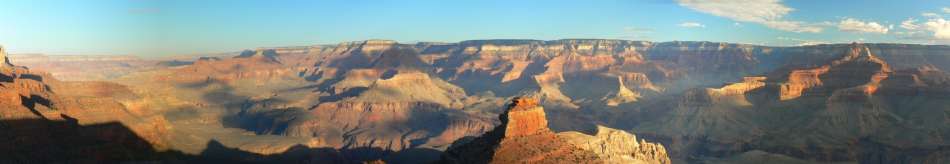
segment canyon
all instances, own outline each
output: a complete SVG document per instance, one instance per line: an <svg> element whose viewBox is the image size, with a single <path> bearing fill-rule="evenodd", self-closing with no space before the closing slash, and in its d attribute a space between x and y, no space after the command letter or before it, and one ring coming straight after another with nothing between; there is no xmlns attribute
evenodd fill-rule
<svg viewBox="0 0 950 164"><path fill-rule="evenodd" d="M55 162L110 161L203 161L349 163L380 161L388 163L492 163L573 161L583 163L765 163L778 160L795 163L950 163L950 73L950 46L872 43L831 44L786 47L714 42L658 42L600 39L566 39L562 40L473 40L454 43L422 42L407 44L386 40L367 40L328 45L258 48L226 53L172 58L148 59L124 56L66 56L25 54L7 55L0 49L3 60L0 78L0 131L8 131L0 145L5 158L16 162L39 157L17 152L53 152L48 156L70 156ZM104 154L82 154L84 149L105 149ZM90 136L72 141L54 135ZM25 143L63 148L28 148ZM95 130L103 126L120 132ZM84 155L102 158L83 159Z"/></svg>

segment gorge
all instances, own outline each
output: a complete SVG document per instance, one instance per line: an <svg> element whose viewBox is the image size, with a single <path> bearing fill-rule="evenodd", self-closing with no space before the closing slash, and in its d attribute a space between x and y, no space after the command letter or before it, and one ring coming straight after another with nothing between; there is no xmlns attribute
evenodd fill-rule
<svg viewBox="0 0 950 164"><path fill-rule="evenodd" d="M454 43L422 42L407 44L386 40L370 40L311 46L259 48L228 53L197 55L185 58L145 59L129 57L8 55L0 51L6 62L0 68L0 131L6 132L0 145L5 162L21 162L35 157L32 153L53 152L52 156L68 157L53 162L164 161L227 161L255 162L308 161L312 163L354 163L378 161L389 163L482 163L541 162L545 160L611 163L763 163L779 161L796 163L950 163L950 73L950 45L863 43L778 47L719 42L689 41L659 42L600 39L565 39L561 40L473 40ZM66 145L61 151L24 147L31 144ZM82 154L86 148L111 150L104 154ZM56 134L89 136L74 141ZM106 125L110 130L73 130Z"/></svg>

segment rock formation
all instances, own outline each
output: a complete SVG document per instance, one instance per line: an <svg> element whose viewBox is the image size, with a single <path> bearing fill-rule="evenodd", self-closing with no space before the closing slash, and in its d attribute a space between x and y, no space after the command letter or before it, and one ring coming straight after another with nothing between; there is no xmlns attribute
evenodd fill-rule
<svg viewBox="0 0 950 164"><path fill-rule="evenodd" d="M638 93L634 92L627 88L626 87L623 81L623 77L618 77L619 89L612 95L607 96L609 97L605 97L606 101L606 105L611 106L617 106L620 104L633 102L638 101L636 100L642 96Z"/></svg>
<svg viewBox="0 0 950 164"><path fill-rule="evenodd" d="M454 43L432 43L402 44L391 41L371 40L319 46L274 48L280 63L260 62L243 58L202 61L176 69L175 76L159 77L177 85L212 84L202 88L212 92L201 98L230 97L205 104L199 108L220 108L234 111L241 128L261 134L320 138L333 147L345 150L368 148L398 152L425 149L443 150L451 141L487 131L499 122L488 118L501 113L502 100L517 95L537 95L541 105L548 109L546 120L552 129L598 131L594 123L636 130L639 136L672 144L667 147L672 158L688 158L710 152L716 157L726 157L757 149L798 158L812 155L823 157L819 161L854 160L858 157L838 157L805 149L830 141L854 143L855 136L836 134L832 136L812 135L805 139L774 139L780 134L805 132L802 127L817 129L863 129L855 134L867 134L891 127L897 118L880 99L896 93L907 94L930 93L919 88L905 89L898 77L919 86L926 85L939 88L922 81L933 75L892 73L898 70L932 64L935 70L943 68L950 59L941 54L949 47L879 44L847 44L795 47L775 47L709 42L666 42L660 43L617 40L479 40ZM367 158L389 158L387 153L370 152L349 154L371 154ZM820 150L841 150L837 144ZM844 117L847 113L861 113L859 117ZM181 83L175 79L190 79L191 83ZM435 122L446 126L435 126L422 122ZM911 54L914 58L901 58L903 54Z"/></svg>
<svg viewBox="0 0 950 164"><path fill-rule="evenodd" d="M637 140L636 136L627 132L602 126L598 126L596 135L593 136L577 132L564 132L558 133L558 136L573 144L578 146L582 149L594 152L596 154L607 163L620 163L667 164L671 163L669 156L666 150L661 144L648 142L644 140Z"/></svg>
<svg viewBox="0 0 950 164"><path fill-rule="evenodd" d="M10 63L10 59L7 56L5 49L1 46L0 47L0 58L4 59L3 60L1 64L0 62L0 67L6 68L9 67L13 67L13 64Z"/></svg>
<svg viewBox="0 0 950 164"><path fill-rule="evenodd" d="M877 86L878 82L887 77L887 73L892 71L889 66L881 59L872 54L869 48L862 44L854 43L850 46L850 50L839 59L830 62L829 64L814 68L802 70L795 70L787 75L788 82L781 85L780 100L790 100L800 97L806 90L817 87L833 88L848 87L853 87L858 85L865 84L863 90L871 94ZM818 94L826 94L826 91L811 92ZM872 81L863 81L863 79L869 79ZM829 83L826 81L833 81L837 83Z"/></svg>
<svg viewBox="0 0 950 164"><path fill-rule="evenodd" d="M248 50L242 51L239 55L234 57L235 58L251 58L265 62L274 62L278 63L280 62L275 49L260 49L258 50Z"/></svg>
<svg viewBox="0 0 950 164"><path fill-rule="evenodd" d="M160 117L139 118L129 113L116 100L125 98L121 86L91 82L61 82L41 72L35 72L26 68L12 65L0 47L0 56L4 62L0 67L0 132L0 155L0 163L96 163L143 160L154 160L170 154L159 152L167 148L165 142L167 123Z"/></svg>
<svg viewBox="0 0 950 164"><path fill-rule="evenodd" d="M538 101L532 98L514 98L505 113L498 116L503 123L494 129L470 141L462 141L453 145L443 155L440 163L671 163L665 149L662 145L641 141L637 141L636 137L628 133L621 131L604 127L599 127L597 136L592 136L576 132L564 132L555 134L548 127L543 108L539 106Z"/></svg>
<svg viewBox="0 0 950 164"><path fill-rule="evenodd" d="M908 150L894 147L907 148L907 143L922 143L897 138L916 130L897 128L903 126L926 126L931 123L909 123L905 119L916 119L921 116L902 112L908 110L933 114L945 108L930 104L922 105L938 108L919 109L917 105L909 105L907 101L928 101L942 96L933 96L938 92L942 93L947 90L928 87L940 84L923 82L922 78L943 79L939 70L926 64L914 69L894 71L892 65L874 53L873 46L855 43L841 47L830 47L837 53L820 64L803 68L780 68L764 77L747 77L741 82L728 84L720 88L697 89L689 90L677 101L662 106L671 106L673 110L661 117L643 123L633 130L652 136L661 136L681 145L671 145L674 154L730 154L716 156L724 158L710 161L725 160L739 162L762 161L758 154L778 153L770 156L779 156L788 161L856 161L864 163L878 163L940 161L945 159L934 158L945 151L939 148L927 150L915 155L906 154ZM922 88L932 88L931 93L919 92ZM903 154L914 157L900 158L892 155ZM851 152L847 153L819 153L824 151ZM946 142L930 140L925 142L941 144ZM934 129L946 129L945 127L927 126ZM689 148L695 145L703 145L703 148Z"/></svg>
<svg viewBox="0 0 950 164"><path fill-rule="evenodd" d="M55 109L53 102L59 99L50 89L44 80L48 80L45 75L32 72L26 68L15 66L8 62L9 60L4 51L0 48L0 56L4 62L0 64L0 97L4 101L0 101L0 107L5 110L0 110L0 117L7 119L46 118L47 117L59 117L59 115L46 112Z"/></svg>
<svg viewBox="0 0 950 164"><path fill-rule="evenodd" d="M662 143L671 159L687 162L728 161L772 156L810 162L917 163L943 163L950 128L946 123L948 76L943 70L950 70L950 46L895 44L833 44L791 47L775 47L713 42L656 42L594 39L569 39L561 40L477 40L454 43L423 42L408 45L384 40L355 41L333 45L257 48L251 50L146 62L94 57L71 58L58 63L58 56L11 59L14 64L27 63L31 70L5 65L6 73L0 79L5 104L11 104L2 116L38 117L25 106L32 106L40 115L57 120L63 113L83 124L118 120L151 143L190 153L202 153L213 138L217 145L265 155L289 151L297 144L336 151L349 160L423 163L438 160L440 152L459 139L454 149L467 142L523 144L545 141L534 147L479 148L496 152L482 157L499 155L498 161L522 161L499 150L521 157L544 157L546 153L578 155L548 160L571 160L594 159L604 161L661 161L658 145L643 143L621 131L595 127L601 125L636 132L639 138ZM513 110L500 121L492 118L505 113L506 99L521 95L536 95L543 110ZM109 80L95 83L57 81L31 68L48 68L56 78L79 72L109 72L74 78ZM556 133L551 131L580 131L596 134ZM468 138L493 130L474 141Z"/></svg>

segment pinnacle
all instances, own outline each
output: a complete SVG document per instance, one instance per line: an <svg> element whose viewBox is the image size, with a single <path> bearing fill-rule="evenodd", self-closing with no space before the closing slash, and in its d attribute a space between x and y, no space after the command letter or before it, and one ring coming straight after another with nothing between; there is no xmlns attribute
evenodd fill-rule
<svg viewBox="0 0 950 164"><path fill-rule="evenodd" d="M527 110L532 108L538 106L538 100L534 98L524 97L517 97L513 98L512 102L509 107L509 111L520 110Z"/></svg>
<svg viewBox="0 0 950 164"><path fill-rule="evenodd" d="M2 58L2 63L0 63L0 67L13 67L13 66L10 61L7 55L3 46L0 46L0 58Z"/></svg>

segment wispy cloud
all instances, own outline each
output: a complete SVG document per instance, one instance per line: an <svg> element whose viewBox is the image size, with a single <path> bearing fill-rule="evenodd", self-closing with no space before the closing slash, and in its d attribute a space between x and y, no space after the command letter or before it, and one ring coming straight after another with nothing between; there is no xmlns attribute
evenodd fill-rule
<svg viewBox="0 0 950 164"><path fill-rule="evenodd" d="M930 12L924 12L926 13L921 13L921 16L931 18L939 18L940 16L939 14Z"/></svg>
<svg viewBox="0 0 950 164"><path fill-rule="evenodd" d="M872 33L887 34L891 27L886 27L882 25L877 22L872 22L870 21L866 22L859 20L851 18L846 18L838 23L838 29L845 32L862 33Z"/></svg>
<svg viewBox="0 0 950 164"><path fill-rule="evenodd" d="M950 40L950 22L943 18L938 18L936 19L932 19L927 22L926 21L923 25L924 29L925 29L934 33L934 35L933 35L935 39L946 40Z"/></svg>
<svg viewBox="0 0 950 164"><path fill-rule="evenodd" d="M679 24L678 25L678 26L688 28L705 28L705 25L697 22L684 22Z"/></svg>
<svg viewBox="0 0 950 164"><path fill-rule="evenodd" d="M731 19L736 21L762 24L768 27L781 30L795 32L804 32L817 33L823 30L820 26L799 21L785 20L783 17L795 9L786 6L779 0L721 0L717 1L695 0L676 0L679 5L701 12Z"/></svg>
<svg viewBox="0 0 950 164"><path fill-rule="evenodd" d="M950 7L943 7L942 10L944 13L950 13Z"/></svg>
<svg viewBox="0 0 950 164"><path fill-rule="evenodd" d="M798 38L784 37L777 37L776 39L781 41L785 41L794 42L790 45L802 46L813 45L825 44L827 44L830 42L816 40L802 39Z"/></svg>
<svg viewBox="0 0 950 164"><path fill-rule="evenodd" d="M919 22L916 18L909 18L901 23L900 27L906 31L895 32L898 38L913 40L924 41L932 43L950 43L950 20L949 20L938 14L929 12L925 12L920 15L927 17L927 20ZM950 8L942 8L943 12L948 12Z"/></svg>
<svg viewBox="0 0 950 164"><path fill-rule="evenodd" d="M917 30L920 26L916 24L915 24L918 20L913 18L909 18L908 20L902 21L900 27L904 29L911 30Z"/></svg>

